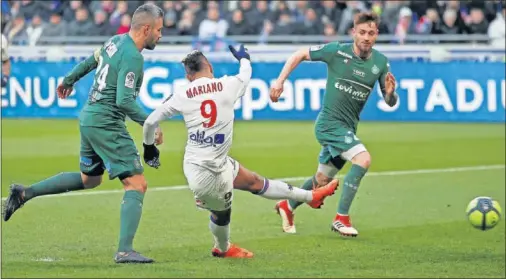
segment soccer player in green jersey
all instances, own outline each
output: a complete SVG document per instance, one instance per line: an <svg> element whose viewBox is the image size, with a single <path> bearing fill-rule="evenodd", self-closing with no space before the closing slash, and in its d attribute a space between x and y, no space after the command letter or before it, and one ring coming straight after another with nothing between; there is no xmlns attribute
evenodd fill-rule
<svg viewBox="0 0 506 279"><path fill-rule="evenodd" d="M144 196L147 189L147 183L143 174L144 169L137 149L126 128L125 121L126 115L142 126L148 116L136 102L136 98L143 80L143 57L140 52L144 49L154 49L161 36L163 24L163 11L155 5L146 4L137 8L133 15L129 33L114 36L91 56L73 68L58 87L57 91L60 98L67 98L72 91L73 86L77 81L96 68L94 82L90 91L88 101L80 113L79 122L81 140L80 159L80 172L64 172L27 187L17 184L12 185L5 206L4 221L8 221L14 212L35 197L94 188L101 184L104 170L108 171L109 179L119 178L124 186L125 192L121 205L119 246L114 259L116 263L150 263L154 261L133 250L133 242L141 217ZM146 162L152 167L158 168L159 162L156 152L147 161L144 153ZM161 144L161 132L156 140Z"/></svg>
<svg viewBox="0 0 506 279"><path fill-rule="evenodd" d="M396 81L390 72L388 59L381 53L373 48L378 35L378 16L373 13L361 13L355 16L353 34L354 42L350 44L341 44L334 42L323 45L302 49L294 53L285 64L277 80L271 88L270 94L272 102L277 102L283 91L283 85L289 75L299 63L306 60L323 62L327 64L328 75L322 109L319 114L315 124L315 136L322 147L319 157L319 164L316 174L304 183L302 188L309 189L328 184L348 160L353 164L344 179L343 188L336 215L330 228L344 236L358 236L358 231L353 227L348 213L361 181L371 164L371 156L356 134L360 114L376 82L379 81L384 99L389 106L394 106L399 98L395 91ZM276 208L282 219L283 230L288 233L295 233L294 218L294 211L301 203L291 200L284 200L277 203Z"/></svg>

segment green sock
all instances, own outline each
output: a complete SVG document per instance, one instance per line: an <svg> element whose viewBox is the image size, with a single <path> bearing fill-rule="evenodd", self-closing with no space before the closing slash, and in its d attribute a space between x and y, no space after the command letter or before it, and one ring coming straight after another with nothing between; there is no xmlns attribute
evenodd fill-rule
<svg viewBox="0 0 506 279"><path fill-rule="evenodd" d="M313 177L305 181L304 183L300 188L307 190L311 190L313 189L313 185L317 185L317 182L315 176L313 176ZM289 204L292 209L293 210L294 210L303 203L298 201L293 200L289 200Z"/></svg>
<svg viewBox="0 0 506 279"><path fill-rule="evenodd" d="M118 252L129 252L133 250L133 240L141 218L144 194L138 191L130 190L125 192L122 203L121 207L120 220L120 232Z"/></svg>
<svg viewBox="0 0 506 279"><path fill-rule="evenodd" d="M366 175L367 169L355 164L353 164L350 170L344 179L344 184L337 211L337 213L343 215L347 215L349 211L351 205L359 186L361 179Z"/></svg>
<svg viewBox="0 0 506 279"><path fill-rule="evenodd" d="M81 173L75 172L71 173L65 172L56 175L45 180L39 182L25 189L24 197L25 201L27 201L35 197L40 196L54 194L64 193L70 191L74 191L86 189L85 188L81 177Z"/></svg>

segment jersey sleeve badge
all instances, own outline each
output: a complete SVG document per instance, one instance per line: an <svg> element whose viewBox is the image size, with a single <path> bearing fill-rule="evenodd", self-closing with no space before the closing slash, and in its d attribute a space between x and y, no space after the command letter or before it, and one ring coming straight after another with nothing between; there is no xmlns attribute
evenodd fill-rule
<svg viewBox="0 0 506 279"><path fill-rule="evenodd" d="M125 87L132 88L134 87L135 74L132 72L128 72L130 73L127 73L125 80Z"/></svg>

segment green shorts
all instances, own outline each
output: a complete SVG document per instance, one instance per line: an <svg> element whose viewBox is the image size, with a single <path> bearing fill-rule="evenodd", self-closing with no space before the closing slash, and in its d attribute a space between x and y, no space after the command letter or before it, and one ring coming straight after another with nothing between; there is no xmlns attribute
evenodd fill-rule
<svg viewBox="0 0 506 279"><path fill-rule="evenodd" d="M330 162L334 163L333 160L339 157L347 161L349 161L359 153L366 151L365 147L360 140L355 134L355 130L342 125L336 125L334 122L333 125L327 125L324 123L316 123L315 130L316 137L322 147L319 157L319 163L323 164L327 164Z"/></svg>
<svg viewBox="0 0 506 279"><path fill-rule="evenodd" d="M113 180L117 177L121 180L137 174L142 174L144 170L139 153L133 141L125 127L105 128L84 126L80 126L81 143L80 150L80 169L82 173L91 176L99 176L103 174L105 169L109 174L109 179Z"/></svg>

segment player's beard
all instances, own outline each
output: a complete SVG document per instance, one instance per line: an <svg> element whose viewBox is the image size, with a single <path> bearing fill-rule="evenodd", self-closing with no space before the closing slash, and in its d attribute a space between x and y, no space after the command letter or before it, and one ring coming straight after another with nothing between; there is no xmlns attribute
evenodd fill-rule
<svg viewBox="0 0 506 279"><path fill-rule="evenodd" d="M362 42L355 43L355 44L360 53L359 52L359 56L362 58L366 58L369 57L370 53L372 52L372 48L373 44L371 43L367 46L363 45L363 42Z"/></svg>
<svg viewBox="0 0 506 279"><path fill-rule="evenodd" d="M145 48L150 50L154 50L156 46L157 42L158 41L154 38L149 38L149 41L148 39L145 47Z"/></svg>

